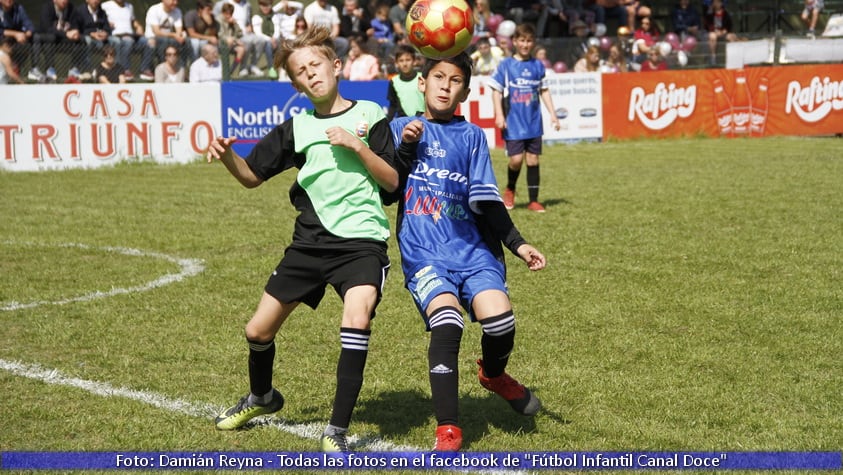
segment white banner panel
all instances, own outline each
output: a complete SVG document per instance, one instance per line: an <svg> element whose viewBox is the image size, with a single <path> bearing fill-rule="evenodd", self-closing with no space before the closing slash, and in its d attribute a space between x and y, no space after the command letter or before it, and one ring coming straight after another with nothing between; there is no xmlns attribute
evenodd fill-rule
<svg viewBox="0 0 843 475"><path fill-rule="evenodd" d="M199 84L102 84L35 85L3 88L0 112L0 168L13 171L31 171L76 168L90 168L114 164L126 159L147 159L163 163L186 163L198 158L221 128L220 84Z"/></svg>
<svg viewBox="0 0 843 475"><path fill-rule="evenodd" d="M561 130L557 131L552 129L549 116L545 107L542 105L543 123L545 132L543 138L545 142L572 142L584 140L597 141L602 139L603 110L602 105L602 74L597 72L591 73L558 73L548 70L547 75L548 86L552 96L556 115L560 122Z"/></svg>
<svg viewBox="0 0 843 475"><path fill-rule="evenodd" d="M602 139L603 126L602 91L601 73L566 73L558 74L548 69L547 74L549 90L553 100L556 115L559 119L561 128L558 132L551 127L550 118L543 102L541 107L542 111L544 130L543 140L548 143L561 142L574 142L583 140L598 141ZM505 146L500 131L495 128L492 90L487 86L488 76L472 76L470 94L457 113L465 116L467 120L481 127L486 134L490 147L501 148Z"/></svg>

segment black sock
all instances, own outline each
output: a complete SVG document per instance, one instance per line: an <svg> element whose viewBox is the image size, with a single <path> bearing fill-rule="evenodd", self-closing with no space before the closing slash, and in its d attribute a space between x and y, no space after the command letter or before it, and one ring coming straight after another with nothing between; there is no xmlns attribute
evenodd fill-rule
<svg viewBox="0 0 843 475"><path fill-rule="evenodd" d="M534 166L527 166L527 182L529 201L532 202L538 201L540 179L539 164Z"/></svg>
<svg viewBox="0 0 843 475"><path fill-rule="evenodd" d="M521 171L520 167L514 170L508 167L507 170L507 188L515 192L517 182L520 175L520 171Z"/></svg>
<svg viewBox="0 0 843 475"><path fill-rule="evenodd" d="M267 342L262 342L252 341L247 339L249 346L249 356L248 360L250 387L251 394L258 397L261 397L272 391L272 385L273 367L276 349L274 340Z"/></svg>
<svg viewBox="0 0 843 475"><path fill-rule="evenodd" d="M434 411L438 425L450 424L458 425L458 385L459 379L458 358L463 328L463 321L460 311L453 307L444 307L439 309L430 317L431 333L428 353L429 367L429 377Z"/></svg>
<svg viewBox="0 0 843 475"><path fill-rule="evenodd" d="M330 425L340 428L348 428L354 407L356 404L363 381L363 374L368 352L368 345L371 331L351 328L341 327L340 332L342 346L337 367L337 385Z"/></svg>
<svg viewBox="0 0 843 475"><path fill-rule="evenodd" d="M514 346L515 326L515 318L511 310L500 315L482 320L480 322L483 333L481 339L484 374L488 377L496 377L501 375L505 370L510 355Z"/></svg>

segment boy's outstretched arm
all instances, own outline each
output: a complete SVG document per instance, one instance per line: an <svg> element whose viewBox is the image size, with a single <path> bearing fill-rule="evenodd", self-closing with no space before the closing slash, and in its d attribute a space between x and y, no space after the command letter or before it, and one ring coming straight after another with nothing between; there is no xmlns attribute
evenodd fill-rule
<svg viewBox="0 0 843 475"><path fill-rule="evenodd" d="M484 221L496 239L503 243L512 253L518 256L527 263L528 267L531 271L537 271L543 269L546 265L546 257L534 247L526 242L515 226L502 202L496 201L479 201L478 206L483 215Z"/></svg>
<svg viewBox="0 0 843 475"><path fill-rule="evenodd" d="M206 159L209 164L214 160L220 160L226 167L229 172L244 186L248 188L253 188L258 186L264 182L257 177L244 160L231 149L231 145L236 141L236 138L230 137L216 137L209 146Z"/></svg>
<svg viewBox="0 0 843 475"><path fill-rule="evenodd" d="M388 163L369 148L363 141L356 137L346 130L338 126L334 126L326 130L327 137L332 145L345 147L355 152L359 157L361 162L379 185L379 186L391 193L397 189L399 181L398 172Z"/></svg>

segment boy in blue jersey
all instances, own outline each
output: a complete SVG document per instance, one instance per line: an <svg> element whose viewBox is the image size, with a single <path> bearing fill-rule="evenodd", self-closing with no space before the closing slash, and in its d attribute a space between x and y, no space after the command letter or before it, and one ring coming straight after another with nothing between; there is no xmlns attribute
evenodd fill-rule
<svg viewBox="0 0 843 475"><path fill-rule="evenodd" d="M485 134L479 127L454 114L456 107L468 97L472 63L468 55L462 53L453 58L426 61L419 86L425 97L425 115L394 119L390 125L401 164L410 171L402 174L403 201L399 210L397 232L406 286L412 295L430 333L428 356L430 385L437 424L435 450L454 451L461 449L462 437L458 416L458 357L464 324L461 308L466 310L473 321L479 321L483 332L481 341L482 353L478 375L481 385L503 397L517 413L534 416L542 404L530 391L507 374L505 369L514 346L515 322L506 284L504 258L501 243L526 262L530 270L537 271L545 267L546 257L523 239L513 224L502 202L494 175Z"/></svg>
<svg viewBox="0 0 843 475"><path fill-rule="evenodd" d="M329 29L311 28L297 38L283 42L276 59L276 68L283 65L296 90L307 95L315 109L293 117L270 131L244 160L230 149L235 138L216 137L209 148L207 160L221 160L230 173L247 188L253 188L289 168L298 168L299 172L289 194L292 203L300 213L296 219L293 240L266 285L257 309L244 330L248 344L250 392L216 418L216 428L226 430L241 428L252 418L281 410L285 400L272 384L276 334L291 312L302 302L316 309L329 283L344 301L340 332L341 350L337 367L336 391L331 419L320 440L322 451L349 451L346 434L362 383L370 335L370 321L379 302L389 263L386 241L390 230L380 194L395 191L399 183L390 131L381 106L370 101L353 101L343 98L338 91L338 79L342 65L335 52Z"/></svg>
<svg viewBox="0 0 843 475"><path fill-rule="evenodd" d="M545 69L541 61L531 56L535 43L535 30L530 23L518 25L512 39L515 50L514 56L503 59L487 84L493 91L493 102L495 110L495 124L497 128L502 129L509 161L508 166L507 183L503 196L504 204L507 209L514 209L516 184L525 160L527 168L528 210L544 213L545 209L538 201L540 180L539 159L542 149L543 124L539 99L544 104L550 115L551 123L555 130L559 130L560 126L549 90L545 82Z"/></svg>

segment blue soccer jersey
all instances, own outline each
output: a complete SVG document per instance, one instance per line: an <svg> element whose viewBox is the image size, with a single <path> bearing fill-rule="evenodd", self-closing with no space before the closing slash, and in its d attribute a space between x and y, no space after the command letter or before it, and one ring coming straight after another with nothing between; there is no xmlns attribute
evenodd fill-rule
<svg viewBox="0 0 843 475"><path fill-rule="evenodd" d="M492 167L487 140L483 131L477 126L458 116L446 124L419 116L394 119L390 125L396 145L400 144L402 130L407 123L416 119L424 121L424 130L412 163L404 193L402 214L399 218L398 239L405 278L409 278L426 265L435 264L453 271L502 266L485 243L476 223L477 203L481 201L502 201Z"/></svg>
<svg viewBox="0 0 843 475"><path fill-rule="evenodd" d="M488 83L489 87L504 94L504 101L509 105L503 109L508 110L506 117L506 128L503 132L503 139L508 140L523 140L541 137L543 133L540 96L541 90L547 88L544 65L539 60L532 58L523 61L510 57L502 59Z"/></svg>

